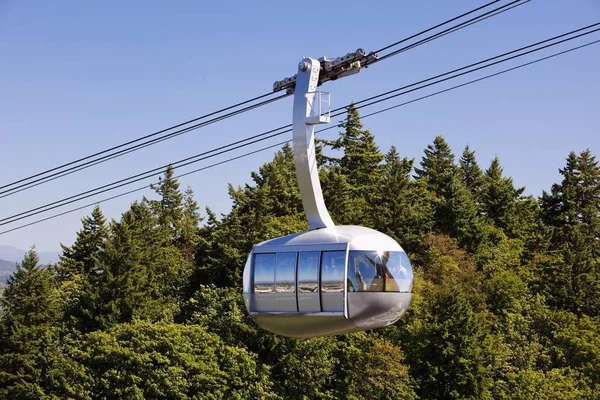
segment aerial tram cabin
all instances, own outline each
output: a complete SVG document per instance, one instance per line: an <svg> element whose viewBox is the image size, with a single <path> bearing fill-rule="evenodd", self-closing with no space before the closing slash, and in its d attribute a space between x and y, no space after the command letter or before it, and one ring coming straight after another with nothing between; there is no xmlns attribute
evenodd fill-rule
<svg viewBox="0 0 600 400"><path fill-rule="evenodd" d="M360 226L336 226L330 217L324 202L318 174L314 144L314 125L329 122L329 112L322 112L323 93L315 91L318 85L359 71L363 60L371 60L376 54L367 55L361 50L333 60L305 58L299 63L297 75L274 83L274 90L294 91L293 142L296 173L303 205L310 227L309 231L272 239L255 245L250 252L243 274L243 295L249 314L261 328L283 336L305 338L334 335L383 327L396 322L408 308L412 295L413 274L410 261L401 246L389 236L375 230Z"/></svg>
<svg viewBox="0 0 600 400"><path fill-rule="evenodd" d="M413 278L410 262L405 252L393 239L377 231L359 226L339 226L284 236L258 244L252 249L243 276L245 301L251 316L261 328L285 336L304 338L337 334L383 327L396 322L406 310L410 303Z"/></svg>

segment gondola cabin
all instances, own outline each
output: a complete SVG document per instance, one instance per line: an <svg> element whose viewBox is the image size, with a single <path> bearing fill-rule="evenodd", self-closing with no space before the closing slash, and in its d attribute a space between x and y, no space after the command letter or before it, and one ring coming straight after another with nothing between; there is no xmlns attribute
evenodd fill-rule
<svg viewBox="0 0 600 400"><path fill-rule="evenodd" d="M410 304L413 279L413 273L409 259L400 245L387 235L369 228L358 226L336 226L331 228L318 229L286 236L259 243L253 247L244 270L243 281L244 298L250 315L262 329L284 336L302 338L333 335L384 327L398 320Z"/></svg>
<svg viewBox="0 0 600 400"><path fill-rule="evenodd" d="M314 138L315 125L330 122L330 111L322 108L323 103L329 104L329 96L315 90L320 83L358 72L364 59L377 55L360 50L332 60L305 58L299 63L296 76L274 83L274 90L287 90L294 93L293 142L296 175L304 209L309 225L309 231L272 239L255 245L250 252L243 274L243 293L247 309L259 327L279 335L300 338L320 337L373 329L390 325L399 319L410 304L413 279L413 272L407 255L396 241L381 232L361 226L335 226L327 210L320 185ZM321 76L321 62L325 71Z"/></svg>

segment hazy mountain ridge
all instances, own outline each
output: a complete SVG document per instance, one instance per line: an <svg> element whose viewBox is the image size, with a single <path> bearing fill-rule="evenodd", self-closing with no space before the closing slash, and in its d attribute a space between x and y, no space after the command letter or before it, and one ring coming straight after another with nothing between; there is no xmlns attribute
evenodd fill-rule
<svg viewBox="0 0 600 400"><path fill-rule="evenodd" d="M11 261L3 260L5 259L0 259L0 285L4 284L7 280L11 273L15 270L16 266L16 263Z"/></svg>
<svg viewBox="0 0 600 400"><path fill-rule="evenodd" d="M21 262L24 256L28 250L19 249L12 246L0 245L0 261L6 261L15 263L17 262ZM58 262L59 258L59 252L47 251L38 252L37 253L39 257L41 264L45 264Z"/></svg>

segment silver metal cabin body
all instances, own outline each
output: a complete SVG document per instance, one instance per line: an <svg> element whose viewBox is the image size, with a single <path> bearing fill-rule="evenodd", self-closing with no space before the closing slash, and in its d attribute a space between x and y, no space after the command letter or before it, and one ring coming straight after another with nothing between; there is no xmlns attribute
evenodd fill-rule
<svg viewBox="0 0 600 400"><path fill-rule="evenodd" d="M401 246L389 236L369 228L358 226L335 226L324 203L316 162L314 140L314 125L329 122L329 115L322 112L323 94L315 91L322 82L358 72L361 66L360 60L373 57L360 50L334 60L306 58L300 62L297 75L275 83L274 88L294 90L293 139L296 172L304 209L310 226L309 231L273 239L255 245L249 255L243 274L243 295L250 315L261 328L283 336L305 338L333 335L384 327L397 321L409 306L412 295L413 274L410 262ZM322 63L325 73L320 77Z"/></svg>

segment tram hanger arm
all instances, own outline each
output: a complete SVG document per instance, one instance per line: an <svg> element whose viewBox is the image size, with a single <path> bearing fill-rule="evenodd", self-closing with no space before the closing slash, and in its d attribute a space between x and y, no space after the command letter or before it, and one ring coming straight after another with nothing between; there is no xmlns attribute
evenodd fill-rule
<svg viewBox="0 0 600 400"><path fill-rule="evenodd" d="M336 80L340 78L358 73L362 68L366 68L370 64L379 58L378 53L372 52L367 55L364 49L360 48L354 52L348 53L344 56L338 57L331 60L324 56L318 59L321 66L321 72L319 76L319 80L317 86L321 86L324 82ZM273 86L273 93L284 89L289 94L294 93L297 75L295 75L275 82Z"/></svg>

